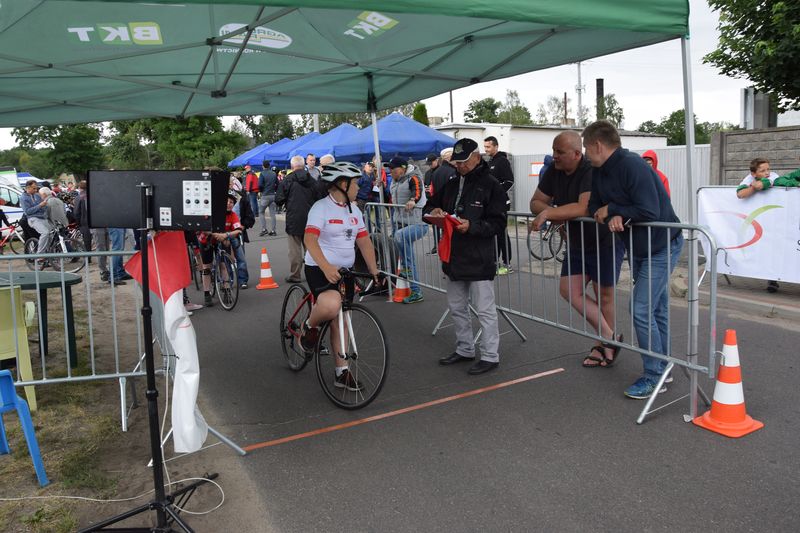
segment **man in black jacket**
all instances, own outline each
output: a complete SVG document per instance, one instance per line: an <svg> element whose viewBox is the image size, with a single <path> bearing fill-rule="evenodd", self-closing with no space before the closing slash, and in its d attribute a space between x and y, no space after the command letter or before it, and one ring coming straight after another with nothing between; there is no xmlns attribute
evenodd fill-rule
<svg viewBox="0 0 800 533"><path fill-rule="evenodd" d="M475 360L475 350L469 305L470 292L483 332L481 339L481 359L469 369L469 374L481 374L499 366L499 335L493 283L496 271L495 250L495 237L505 226L505 208L506 196L500 184L489 172L488 166L479 155L477 143L471 139L461 139L455 144L451 161L459 174L459 178L450 180L426 205L423 212L435 217L442 217L447 213L454 215L460 220L451 235L449 262L442 262L442 269L447 277L447 295L449 307L454 323L457 340L456 352L439 360L440 364L447 365Z"/></svg>
<svg viewBox="0 0 800 533"><path fill-rule="evenodd" d="M291 172L280 182L275 201L278 206L286 205L286 230L289 248L290 274L284 279L290 283L301 282L301 274L303 267L304 247L303 240L308 214L313 204L322 197L317 180L313 179L305 169L305 162L301 156L294 156L291 160Z"/></svg>
<svg viewBox="0 0 800 533"><path fill-rule="evenodd" d="M443 188L445 184L458 175L455 169L450 162L453 150L451 146L442 150L440 153L439 163L432 173L431 178L427 192L428 198L432 197ZM437 247L441 234L440 229L434 225L434 246L430 253L437 254Z"/></svg>
<svg viewBox="0 0 800 533"><path fill-rule="evenodd" d="M259 191L261 195L258 214L261 227L260 236L268 235L272 236L276 235L277 213L277 208L275 199L279 182L276 171L278 167L269 168L266 160L258 181L259 187ZM271 225L269 230L267 229L266 214L267 209L269 209Z"/></svg>
<svg viewBox="0 0 800 533"><path fill-rule="evenodd" d="M490 174L496 178L500 183L507 196L506 201L506 214L510 208L510 201L509 194L514 184L514 178L512 169L506 153L499 150L498 141L494 136L489 136L484 141L484 151L489 157L488 165ZM497 245L502 262L498 267L497 272L498 275L504 275L514 271L511 265L511 244L504 224L497 236Z"/></svg>

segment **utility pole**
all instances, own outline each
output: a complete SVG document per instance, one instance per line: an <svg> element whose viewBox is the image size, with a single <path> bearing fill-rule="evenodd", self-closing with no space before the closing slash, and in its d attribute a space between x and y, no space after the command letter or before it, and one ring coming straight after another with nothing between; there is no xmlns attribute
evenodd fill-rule
<svg viewBox="0 0 800 533"><path fill-rule="evenodd" d="M568 100L567 93L565 90L563 100L563 120L562 124L565 125L568 123Z"/></svg>
<svg viewBox="0 0 800 533"><path fill-rule="evenodd" d="M453 96L452 91L453 90L449 91L450 115L450 122L454 124L453 105Z"/></svg>
<svg viewBox="0 0 800 533"><path fill-rule="evenodd" d="M313 127L315 132L319 133L319 114L315 113L314 115L313 113Z"/></svg>
<svg viewBox="0 0 800 533"><path fill-rule="evenodd" d="M577 72L578 82L576 87L577 95L577 106L576 121L578 126L584 126L582 118L582 99L583 87L581 77L581 62L577 62Z"/></svg>

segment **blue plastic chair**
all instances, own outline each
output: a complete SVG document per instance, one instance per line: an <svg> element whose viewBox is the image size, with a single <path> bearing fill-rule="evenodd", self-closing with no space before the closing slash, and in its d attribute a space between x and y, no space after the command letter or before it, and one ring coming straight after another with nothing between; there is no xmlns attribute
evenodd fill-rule
<svg viewBox="0 0 800 533"><path fill-rule="evenodd" d="M10 453L5 428L1 417L6 411L16 410L19 418L40 486L44 487L50 483L46 475L27 402L21 397L17 395L11 373L7 370L1 370L0 375L0 455Z"/></svg>

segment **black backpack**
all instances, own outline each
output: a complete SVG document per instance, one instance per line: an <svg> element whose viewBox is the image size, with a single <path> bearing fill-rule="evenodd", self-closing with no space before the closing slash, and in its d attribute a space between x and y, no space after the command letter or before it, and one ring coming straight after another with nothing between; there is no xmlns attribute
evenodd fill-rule
<svg viewBox="0 0 800 533"><path fill-rule="evenodd" d="M256 221L255 214L252 210L249 200L248 193L243 192L240 202L240 219L242 224L246 229L250 229L254 226Z"/></svg>

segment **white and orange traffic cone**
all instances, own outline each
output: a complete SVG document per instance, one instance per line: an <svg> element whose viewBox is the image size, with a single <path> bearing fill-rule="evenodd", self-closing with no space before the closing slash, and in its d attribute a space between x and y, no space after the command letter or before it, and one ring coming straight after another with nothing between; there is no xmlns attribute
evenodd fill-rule
<svg viewBox="0 0 800 533"><path fill-rule="evenodd" d="M402 303L405 298L411 295L411 291L410 286L406 278L402 275L401 262L399 259L398 261L397 273L398 275L392 300L396 303Z"/></svg>
<svg viewBox="0 0 800 533"><path fill-rule="evenodd" d="M764 427L763 423L753 419L746 413L743 391L740 363L735 330L730 329L726 331L722 355L715 387L711 409L703 415L697 417L693 420L694 424L714 432L733 438L741 437Z"/></svg>
<svg viewBox="0 0 800 533"><path fill-rule="evenodd" d="M266 248L264 246L261 253L261 266L260 281L256 288L259 290L270 289L274 289L279 287L273 277L269 260Z"/></svg>

